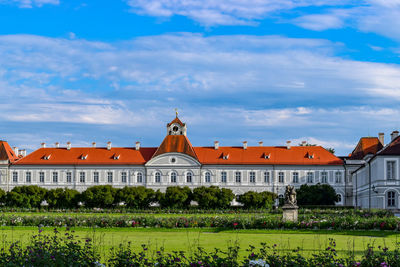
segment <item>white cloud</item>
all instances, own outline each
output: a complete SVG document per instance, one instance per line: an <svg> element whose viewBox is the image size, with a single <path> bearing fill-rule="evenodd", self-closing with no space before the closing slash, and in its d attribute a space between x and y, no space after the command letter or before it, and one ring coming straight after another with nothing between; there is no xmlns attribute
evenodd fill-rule
<svg viewBox="0 0 400 267"><path fill-rule="evenodd" d="M128 0L127 2L130 7L132 7L132 11L136 13L154 16L168 17L176 15L186 16L205 25L233 25L254 24L254 21L261 19L280 11L288 10L300 7L315 6L330 6L350 1L338 0L328 1L314 0L282 0L278 1L270 0L227 0L223 1L205 0Z"/></svg>
<svg viewBox="0 0 400 267"><path fill-rule="evenodd" d="M0 4L14 4L18 5L21 8L26 8L41 7L44 5L50 4L51 5L59 5L60 1L58 0L0 0Z"/></svg>
<svg viewBox="0 0 400 267"><path fill-rule="evenodd" d="M298 26L308 29L316 31L321 31L329 29L336 29L344 27L345 21L350 15L348 10L341 9L339 10L334 10L329 13L321 14L316 14L306 15L299 17L294 20L294 23Z"/></svg>

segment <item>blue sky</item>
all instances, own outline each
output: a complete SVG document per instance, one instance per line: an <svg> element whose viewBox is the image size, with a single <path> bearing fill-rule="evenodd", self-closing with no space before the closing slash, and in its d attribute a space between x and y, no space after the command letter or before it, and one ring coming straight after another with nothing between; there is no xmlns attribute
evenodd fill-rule
<svg viewBox="0 0 400 267"><path fill-rule="evenodd" d="M218 139L222 145L235 146L246 140L252 146L261 140L266 145L284 145L287 139L299 144L302 140L336 149L338 156L350 153L361 136L377 136L377 132L385 132L388 142L390 132L400 128L399 106L400 96L400 0L372 0L362 1L340 0L325 1L317 0L117 0L112 1L44 0L0 0L0 121L1 137L12 145L31 150L38 148L41 142L52 143L72 141L73 146L87 146L94 140L100 145L112 140L114 146L133 146L136 141L141 141L143 146L159 146L166 133L165 124L174 118L174 107L179 109L181 119L188 124L188 137L195 146L210 146Z"/></svg>

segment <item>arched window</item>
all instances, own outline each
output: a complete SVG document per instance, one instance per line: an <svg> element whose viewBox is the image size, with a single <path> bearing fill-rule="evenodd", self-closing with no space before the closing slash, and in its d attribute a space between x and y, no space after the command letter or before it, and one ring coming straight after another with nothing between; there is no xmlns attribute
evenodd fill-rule
<svg viewBox="0 0 400 267"><path fill-rule="evenodd" d="M342 201L342 195L341 194L337 194L337 203L341 203Z"/></svg>
<svg viewBox="0 0 400 267"><path fill-rule="evenodd" d="M206 183L210 183L211 181L211 176L210 172L206 172L205 175L205 181Z"/></svg>
<svg viewBox="0 0 400 267"><path fill-rule="evenodd" d="M143 175L140 171L138 174L137 172L137 183L142 183L143 181Z"/></svg>
<svg viewBox="0 0 400 267"><path fill-rule="evenodd" d="M395 197L396 195L394 191L391 191L387 192L387 206L390 207L395 207L396 205L396 201Z"/></svg>
<svg viewBox="0 0 400 267"><path fill-rule="evenodd" d="M236 183L241 183L241 172L235 172L235 179Z"/></svg>
<svg viewBox="0 0 400 267"><path fill-rule="evenodd" d="M340 172L336 172L335 175L335 183L342 183L342 173Z"/></svg>
<svg viewBox="0 0 400 267"><path fill-rule="evenodd" d="M270 183L270 172L266 172L268 171L264 172L264 182L266 183Z"/></svg>
<svg viewBox="0 0 400 267"><path fill-rule="evenodd" d="M307 175L307 183L313 183L314 177L314 173L312 172L308 172Z"/></svg>
<svg viewBox="0 0 400 267"><path fill-rule="evenodd" d="M227 172L223 171L221 173L221 181L222 183L226 183L227 181Z"/></svg>
<svg viewBox="0 0 400 267"><path fill-rule="evenodd" d="M250 171L249 176L250 183L255 183L256 181L256 173L255 172L251 172Z"/></svg>
<svg viewBox="0 0 400 267"><path fill-rule="evenodd" d="M177 181L177 176L176 172L172 172L170 176L171 180L171 183L176 183Z"/></svg>
<svg viewBox="0 0 400 267"><path fill-rule="evenodd" d="M160 172L156 172L155 175L155 181L156 183L160 183L161 181L161 173Z"/></svg>
<svg viewBox="0 0 400 267"><path fill-rule="evenodd" d="M192 183L192 173L191 172L187 172L186 177L186 182L188 183Z"/></svg>

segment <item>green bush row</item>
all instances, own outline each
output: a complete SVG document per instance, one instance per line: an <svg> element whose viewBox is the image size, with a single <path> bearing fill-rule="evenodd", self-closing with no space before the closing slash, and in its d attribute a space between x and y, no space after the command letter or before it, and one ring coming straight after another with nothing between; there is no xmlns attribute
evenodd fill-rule
<svg viewBox="0 0 400 267"><path fill-rule="evenodd" d="M120 205L134 209L147 209L153 203L158 203L161 208L178 209L186 209L190 207L192 201L196 201L201 209L228 209L235 196L231 190L214 186L206 187L198 187L192 190L188 187L182 187L176 186L168 187L165 192L157 191L143 186L131 187L125 187L120 190L109 185L101 185L90 187L80 194L77 190L64 188L60 188L48 190L38 186L32 185L30 186L22 186L16 187L7 193L0 189L0 201L4 203L6 207L29 208L40 208L46 202L49 208L70 209L77 208L82 205L88 208L111 208ZM245 209L250 209L271 208L277 195L270 192L263 192L259 193L250 191L244 194L239 196L238 200L243 204Z"/></svg>

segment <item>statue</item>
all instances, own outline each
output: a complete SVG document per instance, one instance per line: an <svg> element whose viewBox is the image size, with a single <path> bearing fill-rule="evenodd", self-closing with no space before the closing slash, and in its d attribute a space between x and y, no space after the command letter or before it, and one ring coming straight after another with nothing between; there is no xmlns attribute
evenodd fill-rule
<svg viewBox="0 0 400 267"><path fill-rule="evenodd" d="M287 185L286 187L285 194L285 203L283 204L293 206L297 206L296 192L294 188L294 186Z"/></svg>
<svg viewBox="0 0 400 267"><path fill-rule="evenodd" d="M283 221L287 221L296 222L298 221L298 209L296 196L296 192L294 186L287 185L286 188L284 198L285 196L285 202L283 208L282 206L283 214Z"/></svg>

